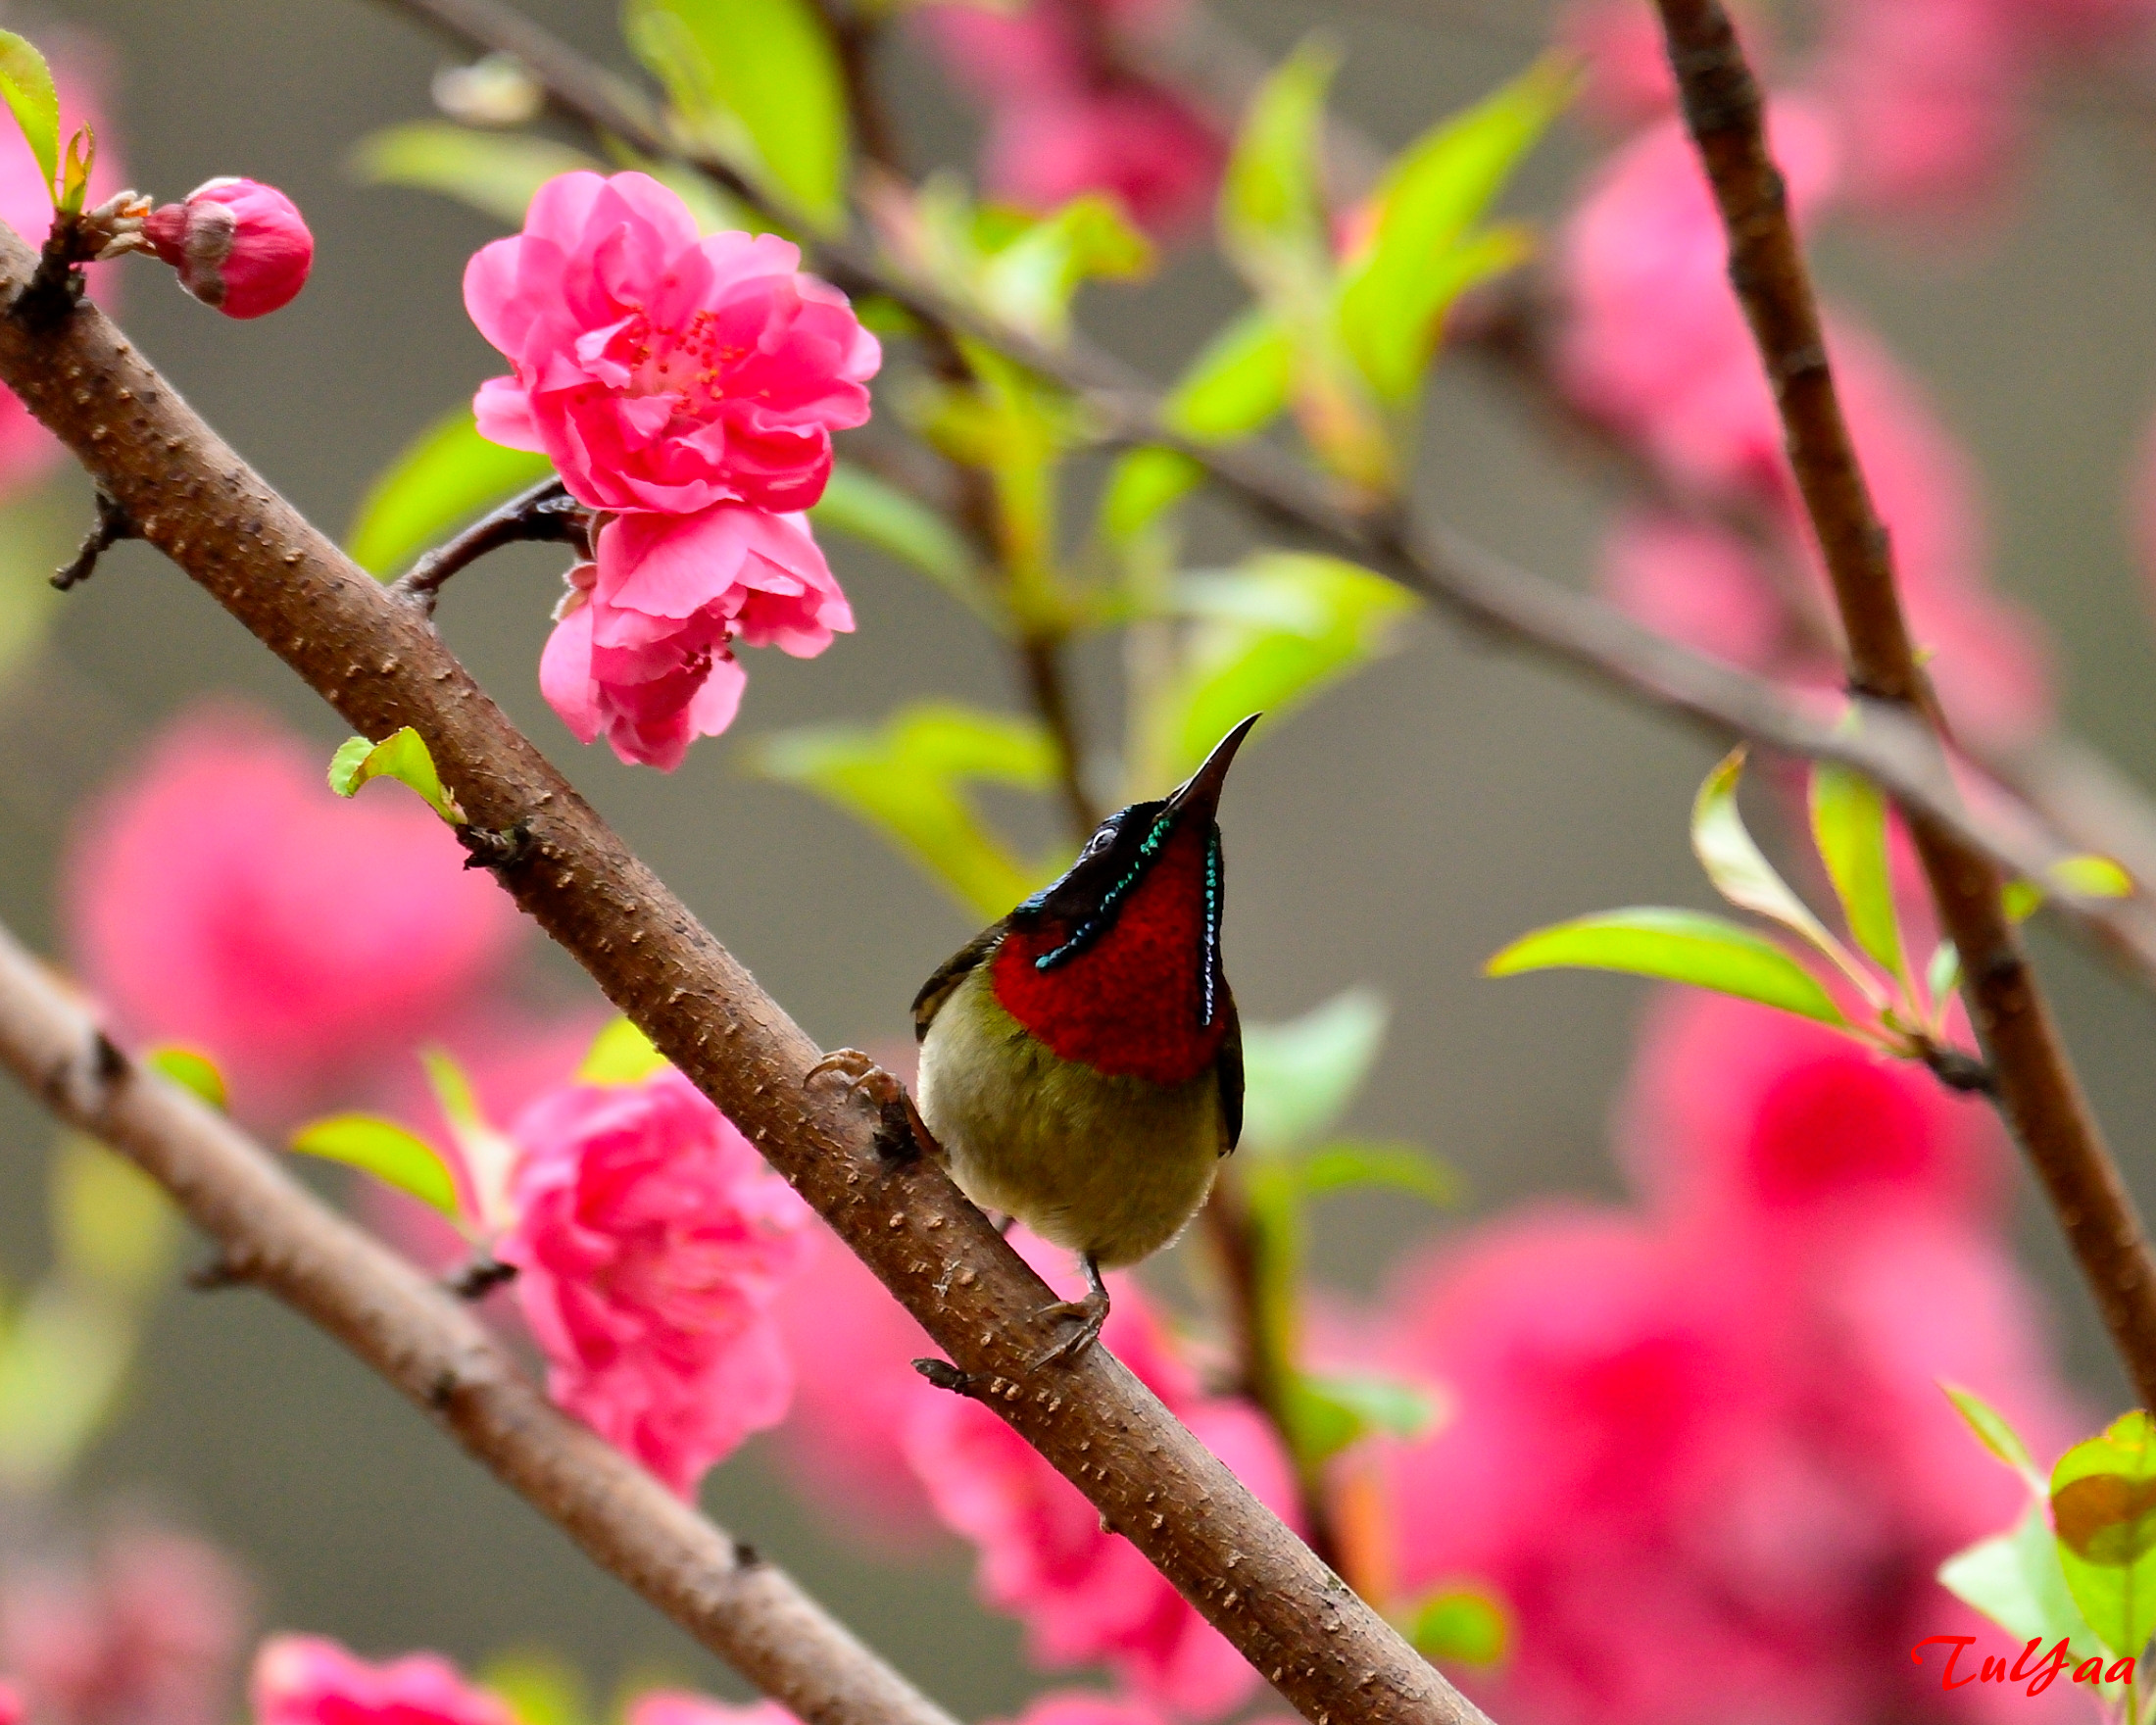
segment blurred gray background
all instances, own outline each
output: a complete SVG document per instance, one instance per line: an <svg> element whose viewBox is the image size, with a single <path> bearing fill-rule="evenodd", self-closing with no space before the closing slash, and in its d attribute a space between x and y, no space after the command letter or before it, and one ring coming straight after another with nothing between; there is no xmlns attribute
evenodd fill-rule
<svg viewBox="0 0 2156 1725"><path fill-rule="evenodd" d="M1352 1124L1428 1143L1468 1176L1470 1220L1540 1193L1618 1193L1604 1139L1641 995L1610 977L1480 981L1478 961L1524 927L1597 906L1702 901L1683 815L1710 750L1694 737L1424 617L1397 656L1335 693L1247 757L1224 813L1235 883L1227 940L1245 1013L1285 1018L1360 980L1380 986L1396 1008L1392 1044ZM461 311L460 269L491 227L444 201L353 184L344 159L369 128L425 114L438 44L368 0L52 0L10 23L73 22L110 49L116 129L135 183L169 198L217 172L244 172L283 186L307 211L320 246L313 284L290 311L251 325L217 319L142 269L125 285L126 324L207 416L318 522L341 529L368 480L411 434L498 368ZM163 1308L131 1416L94 1458L91 1486L148 1483L259 1570L270 1624L336 1635L374 1654L427 1645L468 1660L511 1643L557 1646L607 1687L623 1671L664 1670L726 1690L710 1661L606 1578L336 1349L256 1295L176 1295ZM1825 261L1835 290L1863 309L1931 386L1989 482L1997 582L2043 613L2056 636L2068 721L2137 776L2156 776L2151 634L2121 511L2128 462L2156 394L2156 185L2142 139L2118 116L2079 102L2055 117L2031 177L1998 230L1943 255L1845 232ZM441 620L483 680L814 1036L829 1045L902 1036L914 984L971 930L965 917L850 819L735 769L737 738L822 716L869 717L928 693L1015 706L1019 692L986 635L919 580L843 546L835 554L861 626L813 663L760 656L736 737L699 746L671 779L577 748L538 698L534 673L560 555L507 554L459 580ZM158 721L206 687L244 690L329 748L342 732L317 701L187 581L140 547L122 547L68 604L48 665L0 706L0 918L49 947L56 854L70 806ZM751 1450L715 1475L708 1501L949 1703L966 1714L1010 1710L1031 1689L1012 1626L969 1606L965 1559L951 1550L924 1574L879 1567L799 1513ZM1542 41L1541 9L1458 0L1227 7L1269 52L1320 25L1347 49L1340 105L1378 138L1395 143L1521 68ZM1504 387L1454 362L1436 386L1423 495L1460 526L1568 582L1583 578L1609 496L1548 446ZM2037 937L2074 1048L2142 1202L2153 1203L2151 1009L2076 953ZM1085 313L1099 336L1159 373L1178 364L1239 302L1215 265L1183 260L1145 289L1097 291ZM35 1264L45 1123L12 1093L0 1094L0 1264ZM2123 1400L2093 1320L2025 1192L2022 1231L2029 1262L2052 1289L2063 1354L2097 1400ZM1353 1289L1429 1219L1373 1203L1328 1212L1319 1269ZM891 76L916 161L965 161L968 123L910 47ZM1587 153L1569 132L1535 159L1514 203L1552 213ZM606 0L530 0L528 8L591 50L619 60ZM1113 721L1112 665L1088 662L1081 705L1097 728Z"/></svg>

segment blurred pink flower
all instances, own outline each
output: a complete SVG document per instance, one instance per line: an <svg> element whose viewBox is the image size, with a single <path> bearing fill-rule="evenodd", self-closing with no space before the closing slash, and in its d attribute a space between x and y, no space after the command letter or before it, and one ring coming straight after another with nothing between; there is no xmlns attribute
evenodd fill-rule
<svg viewBox="0 0 2156 1725"><path fill-rule="evenodd" d="M25 1715L25 1708L20 1693L13 1684L4 1678L0 1678L0 1725L22 1725Z"/></svg>
<svg viewBox="0 0 2156 1725"><path fill-rule="evenodd" d="M267 1640L258 1652L250 1688L257 1725L514 1725L514 1714L500 1698L466 1683L452 1662L434 1653L416 1653L379 1665L362 1661L332 1640L287 1634Z"/></svg>
<svg viewBox="0 0 2156 1725"><path fill-rule="evenodd" d="M181 286L192 296L230 317L246 320L274 312L290 302L305 285L313 262L314 240L298 208L282 191L250 179L224 176L206 181L181 202L158 207L144 220L143 230L157 256L176 270Z"/></svg>
<svg viewBox="0 0 2156 1725"><path fill-rule="evenodd" d="M326 788L326 757L247 707L221 702L197 707L166 726L141 762L76 818L63 877L73 946L88 982L131 1041L176 1040L204 1048L228 1074L238 1110L252 1119L278 1119L386 1056L421 1043L464 1010L476 990L495 976L522 930L514 903L483 875L464 869L462 850L437 816L395 786L343 801Z"/></svg>
<svg viewBox="0 0 2156 1725"><path fill-rule="evenodd" d="M794 1403L775 1454L808 1506L825 1511L852 1539L866 1535L900 1549L917 1545L935 1525L927 1494L906 1460L905 1430L915 1410L939 1395L919 1378L909 1361L936 1351L919 1324L820 1219L807 1229L808 1260L780 1291L771 1307L791 1357L799 1362Z"/></svg>
<svg viewBox="0 0 2156 1725"><path fill-rule="evenodd" d="M464 280L466 308L483 335L513 362L514 374L483 383L474 403L482 435L511 447L545 452L575 498L596 509L688 514L734 502L778 511L805 509L820 496L832 462L831 432L865 422L881 350L836 288L799 271L799 248L775 236L726 232L703 238L679 195L642 173L558 175L535 194L521 234L486 245L472 258Z"/></svg>
<svg viewBox="0 0 2156 1725"><path fill-rule="evenodd" d="M83 1556L10 1552L0 1566L0 1670L8 1671L24 1708L41 1725L222 1725L250 1614L250 1588L229 1558L206 1542L152 1523L125 1520L109 1529Z"/></svg>
<svg viewBox="0 0 2156 1725"><path fill-rule="evenodd" d="M125 186L125 171L117 144L117 131L104 112L105 82L99 44L88 40L55 42L40 28L38 38L47 50L58 92L64 139L78 125L92 125L98 140L98 156L88 184L87 203L91 208ZM33 246L41 244L53 222L52 193L20 126L0 123L0 219ZM47 474L63 455L62 446L41 426L12 391L0 390L0 499L9 496ZM92 294L110 310L114 303L119 268L108 263L88 270Z"/></svg>
<svg viewBox="0 0 2156 1725"><path fill-rule="evenodd" d="M1140 1700L1089 1691L1055 1691L1036 1697L1009 1725L1164 1725L1164 1715L1154 1706Z"/></svg>
<svg viewBox="0 0 2156 1725"><path fill-rule="evenodd" d="M521 1270L515 1285L522 1311L548 1360L552 1399L689 1498L705 1471L750 1434L782 1420L793 1390L793 1368L767 1311L778 1288L806 1258L803 1229L810 1212L731 1122L669 1066L639 1085L566 1085L533 1103L511 1129L520 1154L512 1189L517 1219L497 1255Z"/></svg>
<svg viewBox="0 0 2156 1725"><path fill-rule="evenodd" d="M1919 1220L1982 1228L1995 1224L2009 1167L2006 1143L1990 1108L1980 1099L1953 1095L1916 1062L1889 1060L1820 1024L1704 990L1673 990L1657 998L1648 1013L1623 1112L1620 1152L1642 1189L1664 1214L1746 1251L1779 1244L1810 1249L1880 1223Z"/></svg>
<svg viewBox="0 0 2156 1725"><path fill-rule="evenodd" d="M983 176L992 192L1034 210L1048 210L1089 190L1116 196L1134 222L1154 233L1173 232L1203 220L1226 158L1226 142L1216 128L1174 91L1132 71L1116 40L1122 33L1145 29L1175 9L1174 0L1034 0L1022 10L938 3L922 10L933 41L952 72L990 109Z"/></svg>
<svg viewBox="0 0 2156 1725"><path fill-rule="evenodd" d="M766 1700L745 1704L729 1704L690 1692L653 1691L637 1697L627 1704L624 1725L801 1725L796 1715L777 1701Z"/></svg>
<svg viewBox="0 0 2156 1725"><path fill-rule="evenodd" d="M853 615L803 517L724 505L688 517L637 514L615 517L599 532L596 564L579 565L540 665L541 690L571 732L588 744L604 733L621 761L674 769L696 736L720 734L734 718L747 681L732 645L775 646L795 657L814 657L854 626Z"/></svg>
<svg viewBox="0 0 2156 1725"><path fill-rule="evenodd" d="M1141 1700L1183 1717L1213 1720L1235 1709L1257 1688L1258 1676L1125 1539L1102 1530L1098 1511L1018 1435L973 1401L941 1394L923 1402L906 1432L908 1454L941 1518L980 1548L980 1589L990 1604L1023 1619L1032 1655L1049 1668L1101 1659ZM1259 1499L1292 1522L1297 1499L1288 1459L1263 1417L1243 1401L1203 1394L1134 1281L1111 1279L1115 1305L1102 1340ZM1030 1240L1022 1248L1042 1266L1057 1257Z"/></svg>
<svg viewBox="0 0 2156 1725"><path fill-rule="evenodd" d="M1664 510L1623 518L1605 550L1604 580L1618 602L1680 640L1802 687L1838 681L1837 625L1803 513L1785 460L1779 419L1748 329L1728 284L1723 234L1694 153L1674 120L1654 126L1603 168L1566 228L1559 269L1569 312L1558 358L1564 385L1583 410L1652 462L1677 499L1754 525L1756 544L1712 520L1680 519ZM1904 603L1947 711L1970 740L1993 745L2022 740L2045 726L2051 714L2046 656L2036 623L1986 586L1981 507L1967 460L1917 386L1870 332L1830 313L1829 337L1845 413L1881 515L1889 530ZM1837 183L1837 145L1818 109L1787 99L1775 105L1773 139L1800 221L1816 215Z"/></svg>

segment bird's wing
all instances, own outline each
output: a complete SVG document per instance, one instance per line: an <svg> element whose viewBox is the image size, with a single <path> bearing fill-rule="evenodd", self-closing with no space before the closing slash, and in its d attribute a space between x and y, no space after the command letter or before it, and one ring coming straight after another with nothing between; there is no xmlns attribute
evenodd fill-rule
<svg viewBox="0 0 2156 1725"><path fill-rule="evenodd" d="M1245 1087L1245 1064L1240 1017L1231 992L1227 1001L1227 1029L1215 1061L1221 1104L1224 1141L1221 1155L1230 1154L1239 1143L1243 1122Z"/></svg>
<svg viewBox="0 0 2156 1725"><path fill-rule="evenodd" d="M985 929L939 966L918 991L912 1004L914 1027L917 1041L924 1040L936 1014L966 975L988 959L1004 935L1005 923L1000 920Z"/></svg>

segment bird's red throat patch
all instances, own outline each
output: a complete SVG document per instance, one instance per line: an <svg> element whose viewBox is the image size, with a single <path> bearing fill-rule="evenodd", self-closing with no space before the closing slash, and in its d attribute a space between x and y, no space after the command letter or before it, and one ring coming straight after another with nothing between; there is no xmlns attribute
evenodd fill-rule
<svg viewBox="0 0 2156 1725"><path fill-rule="evenodd" d="M1011 927L998 949L989 973L996 999L1016 1021L1059 1058L1081 1062L1106 1074L1176 1085L1200 1076L1216 1058L1228 1025L1225 991L1217 991L1211 1021L1206 1021L1208 841L1207 823L1199 820L1173 834L1117 911L1113 925L1079 953L1043 971L1036 961L1063 945L1072 932L1068 923L1049 917L1033 928Z"/></svg>

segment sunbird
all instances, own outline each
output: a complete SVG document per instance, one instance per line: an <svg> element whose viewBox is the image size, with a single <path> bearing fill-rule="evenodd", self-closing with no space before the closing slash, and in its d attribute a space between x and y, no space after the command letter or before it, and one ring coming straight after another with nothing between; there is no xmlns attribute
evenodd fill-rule
<svg viewBox="0 0 2156 1725"><path fill-rule="evenodd" d="M1163 800L1135 803L1102 820L1066 873L977 935L935 971L912 1003L919 1059L918 1107L957 1184L978 1207L1016 1218L1045 1240L1077 1253L1091 1292L1043 1314L1077 1319L1077 1327L1035 1364L1077 1355L1096 1341L1109 1308L1101 1271L1136 1262L1177 1238L1207 1198L1218 1162L1240 1140L1245 1086L1241 1026L1220 955L1224 879L1217 808L1231 761L1259 715L1251 715L1225 735L1196 773Z"/></svg>

